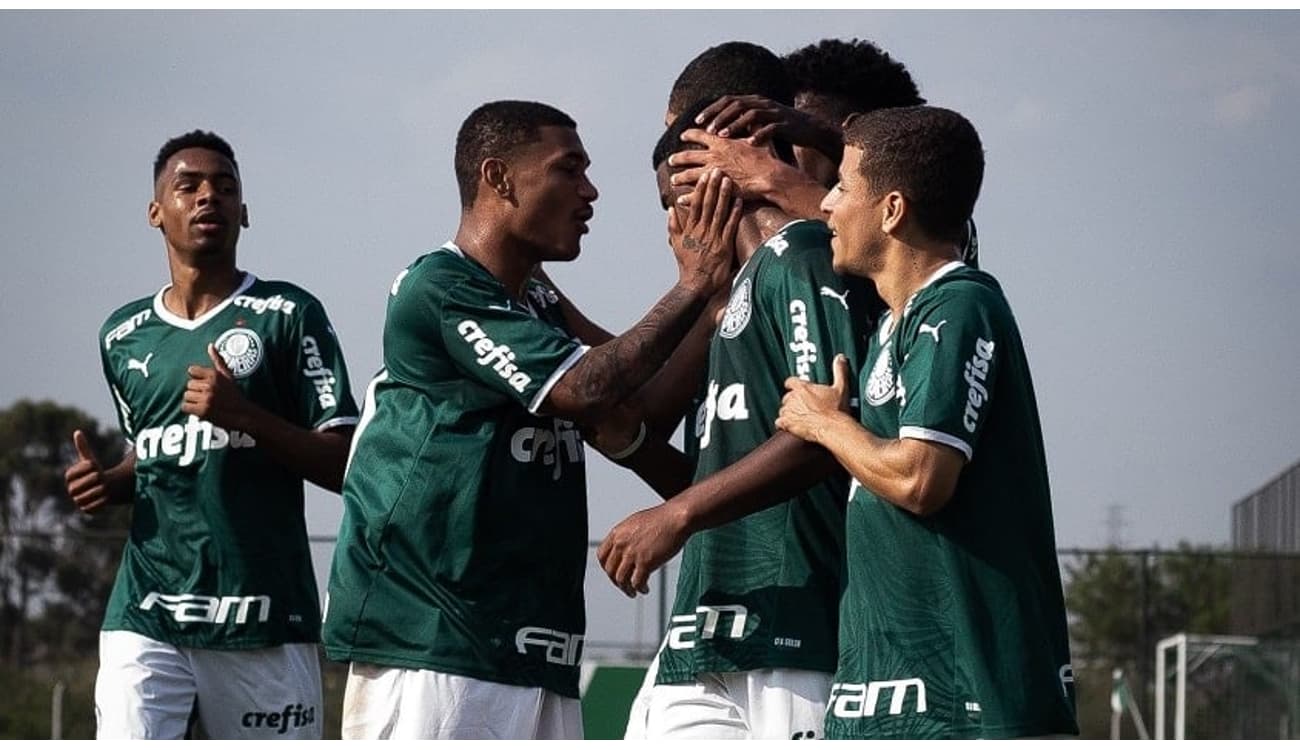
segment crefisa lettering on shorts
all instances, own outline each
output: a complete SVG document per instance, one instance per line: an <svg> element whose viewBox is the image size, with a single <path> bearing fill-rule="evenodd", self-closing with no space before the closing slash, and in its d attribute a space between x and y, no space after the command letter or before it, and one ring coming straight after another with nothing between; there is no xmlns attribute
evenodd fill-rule
<svg viewBox="0 0 1300 750"><path fill-rule="evenodd" d="M267 729L270 733L284 735L291 729L301 729L315 724L317 719L317 707L295 703L286 705L279 709L264 710L259 708L244 713L241 718L241 726L251 729Z"/></svg>

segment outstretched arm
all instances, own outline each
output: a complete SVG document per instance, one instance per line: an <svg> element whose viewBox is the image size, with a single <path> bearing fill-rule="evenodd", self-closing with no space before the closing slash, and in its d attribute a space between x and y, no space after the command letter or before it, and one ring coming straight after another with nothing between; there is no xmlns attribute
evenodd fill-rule
<svg viewBox="0 0 1300 750"><path fill-rule="evenodd" d="M559 379L546 396L541 411L585 422L599 420L601 410L624 400L648 381L663 364L699 316L716 290L723 286L729 276L741 206L730 180L716 171L703 177L697 189L702 197L690 211L679 247L674 247L679 266L679 282L629 331L589 351Z"/></svg>
<svg viewBox="0 0 1300 750"><path fill-rule="evenodd" d="M647 583L650 575L677 553L693 533L722 524L784 502L826 479L839 467L825 450L787 434L778 432L740 460L683 491L662 505L637 512L620 522L608 533L597 551L597 558L613 583L629 596L648 592Z"/></svg>

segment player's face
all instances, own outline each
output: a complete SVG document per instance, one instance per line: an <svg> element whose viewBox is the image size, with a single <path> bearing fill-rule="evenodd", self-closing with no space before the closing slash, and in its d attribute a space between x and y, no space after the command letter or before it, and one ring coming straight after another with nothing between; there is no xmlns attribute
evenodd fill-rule
<svg viewBox="0 0 1300 750"><path fill-rule="evenodd" d="M874 266L873 259L878 258L883 247L884 234L881 228L882 218L880 211L882 198L873 193L867 180L859 171L863 150L846 144L839 170L839 180L822 202L821 208L833 233L831 241L833 269L838 273L849 273L860 276L867 276Z"/></svg>
<svg viewBox="0 0 1300 750"><path fill-rule="evenodd" d="M693 190L693 185L671 185L671 175L680 170L672 168L665 159L656 170L656 178L658 191L662 208L666 210L675 206L677 199L684 195L690 194Z"/></svg>
<svg viewBox="0 0 1300 750"><path fill-rule="evenodd" d="M232 256L242 227L247 226L247 212L242 200L242 190L238 174L229 159L214 151L203 148L188 148L178 152L169 159L155 185L155 198L150 204L148 213L150 225L161 229L169 248L191 261Z"/></svg>
<svg viewBox="0 0 1300 750"><path fill-rule="evenodd" d="M575 259L580 252L580 238L589 231L588 223L594 215L592 205L599 194L587 175L590 160L575 130L567 127L546 126L541 128L539 141L523 147L511 161L510 172L514 182L514 194L517 204L513 229L516 237L532 247L538 255L537 261L565 261Z"/></svg>
<svg viewBox="0 0 1300 750"><path fill-rule="evenodd" d="M692 192L692 187L688 185L679 185L675 186L671 184L671 176L675 171L665 159L656 169L656 179L658 192L662 208L666 211L678 211L678 222L679 226L684 223L685 215L677 206L677 199Z"/></svg>

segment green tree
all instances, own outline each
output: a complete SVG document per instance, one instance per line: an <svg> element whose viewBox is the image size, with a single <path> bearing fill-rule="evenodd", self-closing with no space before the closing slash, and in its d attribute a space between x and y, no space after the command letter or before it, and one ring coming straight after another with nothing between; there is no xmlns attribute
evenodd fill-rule
<svg viewBox="0 0 1300 750"><path fill-rule="evenodd" d="M81 513L67 496L63 472L77 457L70 437L74 429L82 429L96 453L107 466L121 459L123 440L115 430L100 427L94 419L78 409L46 401L21 400L0 411L0 661L19 669L64 660L73 655L95 653L99 625L121 554L122 541L129 523L129 511L111 508L90 517Z"/></svg>
<svg viewBox="0 0 1300 750"><path fill-rule="evenodd" d="M1181 632L1226 633L1229 627L1231 562L1226 556L1182 542L1176 550L1165 552L1128 552L1113 550L1064 564L1066 601L1069 614L1081 730L1084 737L1101 738L1109 736L1109 697L1112 669L1123 669L1149 727L1153 716L1154 645L1162 638Z"/></svg>

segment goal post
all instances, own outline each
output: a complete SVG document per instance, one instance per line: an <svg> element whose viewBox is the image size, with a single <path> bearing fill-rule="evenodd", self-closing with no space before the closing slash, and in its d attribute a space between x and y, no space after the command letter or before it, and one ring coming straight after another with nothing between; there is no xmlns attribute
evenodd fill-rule
<svg viewBox="0 0 1300 750"><path fill-rule="evenodd" d="M1225 635L1180 633L1163 639L1156 645L1155 706L1155 739L1290 739L1300 735L1300 641Z"/></svg>

